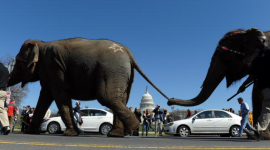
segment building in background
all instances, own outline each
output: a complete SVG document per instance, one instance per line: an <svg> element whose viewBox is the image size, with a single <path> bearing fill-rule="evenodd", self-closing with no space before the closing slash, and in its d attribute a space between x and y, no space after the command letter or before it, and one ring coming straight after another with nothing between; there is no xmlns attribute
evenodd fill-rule
<svg viewBox="0 0 270 150"><path fill-rule="evenodd" d="M154 110L155 106L152 96L150 95L148 91L148 86L146 89L146 92L142 97L140 105L140 109L142 113L147 109L148 109L152 112Z"/></svg>

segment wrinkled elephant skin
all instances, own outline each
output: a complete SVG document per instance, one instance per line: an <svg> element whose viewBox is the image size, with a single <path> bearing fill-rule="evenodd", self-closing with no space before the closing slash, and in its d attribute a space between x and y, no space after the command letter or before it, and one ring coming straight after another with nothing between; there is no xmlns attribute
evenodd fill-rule
<svg viewBox="0 0 270 150"><path fill-rule="evenodd" d="M97 99L99 103L111 109L114 114L114 121L112 129L107 136L116 137L123 137L139 127L140 123L136 118L133 112L130 112L126 107L134 78L134 68L156 89L165 96L146 76L139 67L131 53L126 47L118 43L108 40L91 40L79 38L73 38L45 43L37 40L27 40L22 46L16 58L17 60L14 69L10 75L10 79L7 86L11 86L21 82L23 87L28 82L40 81L41 89L39 98L34 116L29 128L25 133L36 134L43 120L45 113L53 101L55 101L62 119L67 128L63 135L70 136L78 135L80 133L74 121L72 109L72 99L83 100L87 101Z"/></svg>

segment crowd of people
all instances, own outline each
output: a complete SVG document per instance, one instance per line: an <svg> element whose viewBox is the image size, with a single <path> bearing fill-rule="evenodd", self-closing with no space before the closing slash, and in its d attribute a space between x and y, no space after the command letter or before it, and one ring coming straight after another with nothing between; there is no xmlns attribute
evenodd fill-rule
<svg viewBox="0 0 270 150"><path fill-rule="evenodd" d="M149 110L151 109L147 109L142 112L141 111L140 109L136 107L134 111L134 113L137 119L141 124L142 122L142 131L141 135L144 136L148 136L149 129L152 129L155 133L155 137L160 136L162 136L163 126L163 124L166 124L167 122L171 122L173 121L171 116L167 116L167 109L165 108L161 109L159 104L157 104L155 109L152 111ZM139 128L129 135L133 136L139 136ZM132 112L133 112L133 108L131 107L127 107L128 110ZM154 123L155 127L155 128L152 127L152 123ZM153 112L153 116L152 114ZM143 122L142 120L143 118Z"/></svg>

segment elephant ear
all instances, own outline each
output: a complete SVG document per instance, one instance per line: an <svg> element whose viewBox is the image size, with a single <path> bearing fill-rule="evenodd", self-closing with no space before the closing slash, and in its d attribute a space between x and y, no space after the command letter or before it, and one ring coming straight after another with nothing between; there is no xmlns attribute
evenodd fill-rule
<svg viewBox="0 0 270 150"><path fill-rule="evenodd" d="M35 66L39 59L39 50L38 43L36 43L31 45L34 45L31 53L30 54L29 59L28 57L28 61L29 63L27 64L27 68L29 68L33 63Z"/></svg>

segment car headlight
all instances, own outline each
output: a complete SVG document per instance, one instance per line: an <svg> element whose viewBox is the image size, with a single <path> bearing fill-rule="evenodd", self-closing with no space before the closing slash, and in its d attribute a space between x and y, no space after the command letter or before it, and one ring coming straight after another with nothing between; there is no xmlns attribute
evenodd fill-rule
<svg viewBox="0 0 270 150"><path fill-rule="evenodd" d="M171 126L175 123L169 123L168 126Z"/></svg>

